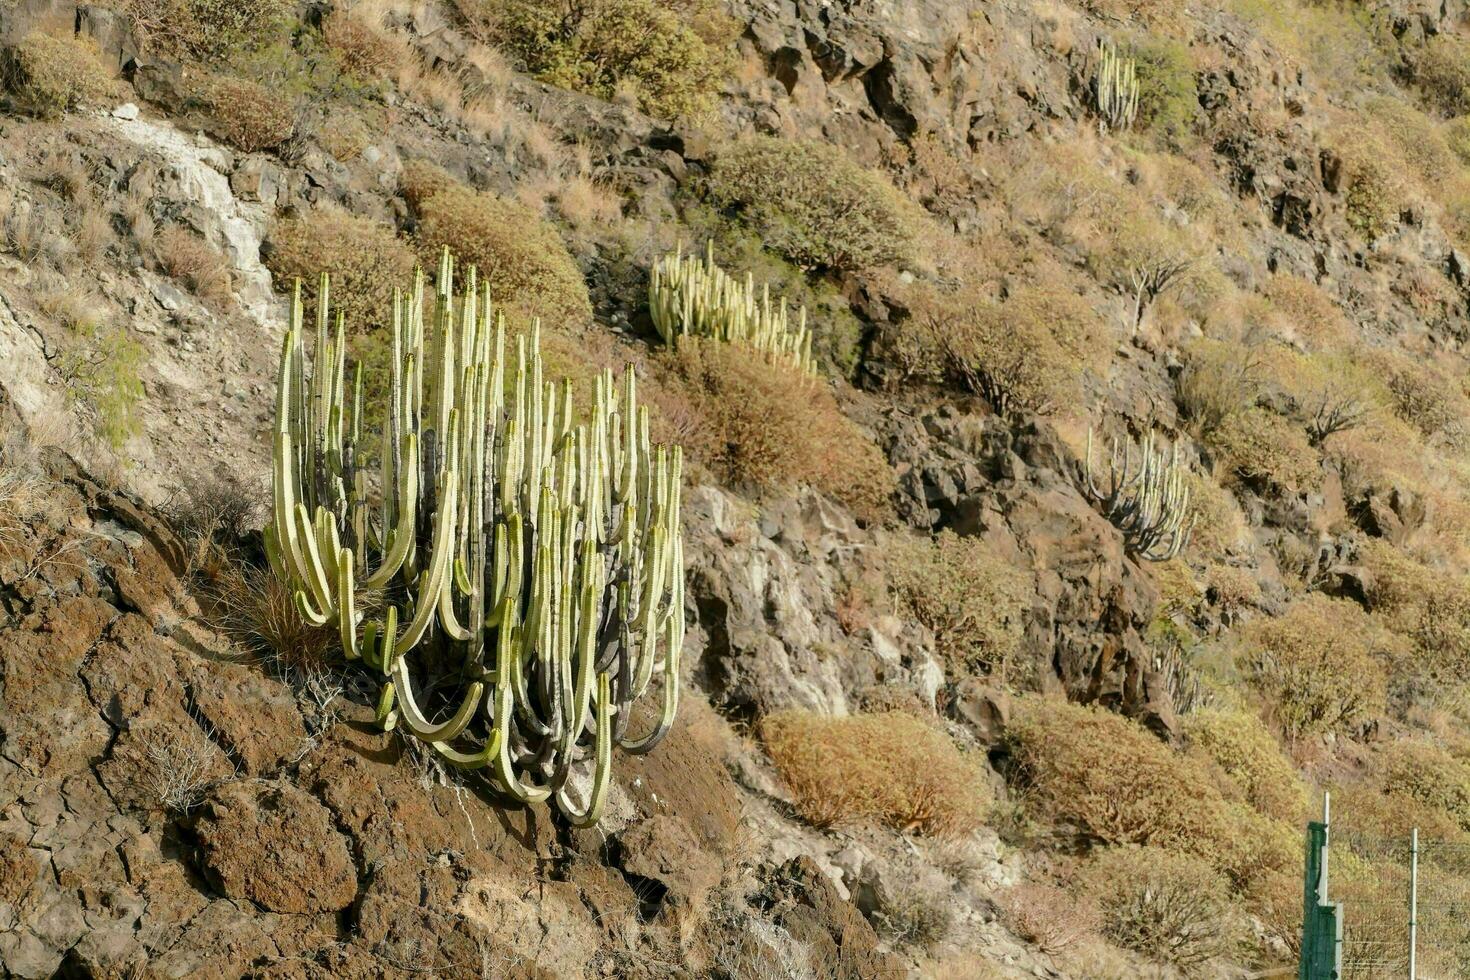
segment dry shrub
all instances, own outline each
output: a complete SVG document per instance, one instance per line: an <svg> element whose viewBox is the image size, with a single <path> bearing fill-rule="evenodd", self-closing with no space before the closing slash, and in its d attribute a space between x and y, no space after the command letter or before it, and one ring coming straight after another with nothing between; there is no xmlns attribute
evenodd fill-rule
<svg viewBox="0 0 1470 980"><path fill-rule="evenodd" d="M361 81L370 83L389 77L404 60L404 47L344 9L338 8L323 18L321 25L322 37L343 73Z"/></svg>
<svg viewBox="0 0 1470 980"><path fill-rule="evenodd" d="M1196 434L1205 437L1217 432L1229 422L1249 409L1257 397L1260 387L1260 358L1252 346L1218 340L1199 340L1185 350L1185 365L1179 376L1176 399L1182 412Z"/></svg>
<svg viewBox="0 0 1470 980"><path fill-rule="evenodd" d="M1470 112L1470 40L1456 34L1445 33L1436 35L1428 40L1414 61L1415 80L1425 97L1441 111L1450 116Z"/></svg>
<svg viewBox="0 0 1470 980"><path fill-rule="evenodd" d="M915 237L923 225L922 212L896 189L886 177L862 167L833 145L758 136L739 141L719 153L709 179L709 193L719 205L733 209L773 249L801 267L858 269L907 261L913 250Z"/></svg>
<svg viewBox="0 0 1470 980"><path fill-rule="evenodd" d="M1238 809L1229 806L1207 767L1199 759L1177 753L1139 724L1099 708L1077 705L1053 698L1029 697L1020 702L1005 736L1012 752L1012 781L1030 794L1031 807L1057 824L1076 826L1089 837L1106 844L1134 844L1185 850L1208 857L1215 867L1234 868L1243 862Z"/></svg>
<svg viewBox="0 0 1470 980"><path fill-rule="evenodd" d="M878 907L873 914L873 922L882 936L894 944L916 950L930 950L944 941L954 926L954 910L947 896L914 887L900 887L883 894Z"/></svg>
<svg viewBox="0 0 1470 980"><path fill-rule="evenodd" d="M318 137L323 146L334 159L344 163L357 159L374 141L373 131L360 114L341 108L330 115L323 123L318 132Z"/></svg>
<svg viewBox="0 0 1470 980"><path fill-rule="evenodd" d="M1394 357L1378 357L1370 361L1384 371L1392 407L1397 415L1427 438L1442 436L1454 445L1464 436L1464 418L1470 414L1470 404L1461 388L1432 362Z"/></svg>
<svg viewBox="0 0 1470 980"><path fill-rule="evenodd" d="M1414 647L1414 662L1406 668L1438 678L1461 680L1470 666L1470 581L1461 575L1425 565L1380 539L1369 539L1360 548L1358 561L1366 571L1366 592L1370 608L1391 629L1409 638Z"/></svg>
<svg viewBox="0 0 1470 980"><path fill-rule="evenodd" d="M1305 786L1274 737L1255 714L1238 709L1208 708L1187 714L1182 720L1183 733L1189 751L1217 765L1226 777L1232 794L1244 800L1261 813L1293 825L1300 823L1306 813L1307 799Z"/></svg>
<svg viewBox="0 0 1470 980"><path fill-rule="evenodd" d="M1214 604L1231 613L1254 606L1261 601L1261 590L1255 574L1252 570L1236 566L1216 564L1211 566L1206 574L1205 584L1207 595Z"/></svg>
<svg viewBox="0 0 1470 980"><path fill-rule="evenodd" d="M348 330L359 333L389 323L393 288L406 285L414 264L414 254L389 225L331 207L323 206L281 222L271 231L266 261L279 289L287 288L292 280L299 277L308 300L315 301L319 276L323 271L331 274L330 297L333 307L344 312Z"/></svg>
<svg viewBox="0 0 1470 980"><path fill-rule="evenodd" d="M410 206L416 210L423 202L437 194L452 190L464 189L462 182L438 165L427 160L415 159L404 162L399 177L399 190Z"/></svg>
<svg viewBox="0 0 1470 980"><path fill-rule="evenodd" d="M100 50L94 40L70 34L59 36L33 31L25 36L9 53L6 83L17 95L26 109L42 117L54 117L89 103L104 100L116 90L111 69L103 62Z"/></svg>
<svg viewBox="0 0 1470 980"><path fill-rule="evenodd" d="M1005 921L1013 933L1050 954L1060 952L1095 934L1102 926L1101 909L1089 894L1043 882L1024 882L1009 889L1001 900Z"/></svg>
<svg viewBox="0 0 1470 980"><path fill-rule="evenodd" d="M906 538L896 541L889 559L889 582L912 614L935 634L936 646L954 675L979 671L1005 673L1020 644L1023 632L1021 619L1030 588L1020 571L979 537L960 537L947 528L934 538Z"/></svg>
<svg viewBox="0 0 1470 980"><path fill-rule="evenodd" d="M1054 287L1022 287L1002 303L989 302L970 287L947 293L929 287L916 291L906 329L918 348L913 367L922 373L936 374L985 397L1000 414L1011 416L1024 412L1046 412L1076 395L1084 364L1095 354L1101 334L1096 313L1080 296Z"/></svg>
<svg viewBox="0 0 1470 980"><path fill-rule="evenodd" d="M293 11L291 0L124 0L124 4L142 35L150 42L160 46L172 53L206 61L214 61L259 45L275 37Z"/></svg>
<svg viewBox="0 0 1470 980"><path fill-rule="evenodd" d="M1243 938L1227 881L1201 859L1161 848L1113 848L1100 855L1085 872L1089 887L1101 909L1104 935L1119 945L1185 970L1232 957Z"/></svg>
<svg viewBox="0 0 1470 980"><path fill-rule="evenodd" d="M1462 829L1470 832L1470 765L1453 755L1441 745L1426 738L1397 740L1385 745L1377 761L1378 782L1385 794L1394 797L1406 797L1447 816Z"/></svg>
<svg viewBox="0 0 1470 980"><path fill-rule="evenodd" d="M960 752L946 735L907 713L895 712L834 718L797 710L768 715L760 724L761 740L806 820L820 828L871 820L899 829L937 835L968 833L980 824L987 806L980 767Z"/></svg>
<svg viewBox="0 0 1470 980"><path fill-rule="evenodd" d="M420 222L414 234L419 256L427 269L436 266L441 248L447 245L464 266L474 266L505 305L522 316L537 316L568 330L591 321L591 308L584 277L555 228L526 207L491 194L455 187L427 197L419 203Z"/></svg>
<svg viewBox="0 0 1470 980"><path fill-rule="evenodd" d="M1290 492L1310 491L1320 486L1323 476L1320 456L1302 429L1276 413L1262 408L1251 408L1231 416L1210 437L1210 441L1233 471L1252 483Z"/></svg>
<svg viewBox="0 0 1470 980"><path fill-rule="evenodd" d="M794 368L770 361L748 347L685 338L663 362L664 387L681 391L695 419L688 446L724 483L777 488L805 484L832 496L862 518L875 519L886 513L895 480L879 449L841 411L829 387Z"/></svg>
<svg viewBox="0 0 1470 980"><path fill-rule="evenodd" d="M276 149L295 134L296 113L289 100L257 83L246 79L215 75L204 84L201 95L209 110L211 133L241 151L254 152Z"/></svg>
<svg viewBox="0 0 1470 980"><path fill-rule="evenodd" d="M602 0L593 4L568 4L553 0L455 0L455 4L475 34L515 54L531 72L548 83L587 92L603 99L626 98L650 114L669 117L702 116L712 107L722 82L734 64L733 45L741 29L716 0Z"/></svg>
<svg viewBox="0 0 1470 980"><path fill-rule="evenodd" d="M1385 705L1385 671L1374 654L1386 645L1384 636L1357 604L1311 593L1294 603L1283 616L1251 622L1242 632L1246 667L1256 687L1273 703L1276 720L1290 739L1321 733L1346 731L1381 714Z"/></svg>
<svg viewBox="0 0 1470 980"><path fill-rule="evenodd" d="M1337 131L1332 137L1332 142L1342 162L1337 187L1344 193L1348 224L1369 239L1377 238L1394 226L1416 192L1409 165L1397 148L1377 126L1352 124Z"/></svg>
<svg viewBox="0 0 1470 980"><path fill-rule="evenodd" d="M1307 279L1292 274L1276 274L1266 285L1264 293L1282 317L1288 321L1297 337L1316 348L1339 346L1350 335L1351 326L1339 305L1319 286Z"/></svg>
<svg viewBox="0 0 1470 980"><path fill-rule="evenodd" d="M153 242L154 253L166 274L184 283L191 291L213 303L222 304L231 299L233 286L230 265L223 256L199 235L180 226L170 226L157 234Z"/></svg>

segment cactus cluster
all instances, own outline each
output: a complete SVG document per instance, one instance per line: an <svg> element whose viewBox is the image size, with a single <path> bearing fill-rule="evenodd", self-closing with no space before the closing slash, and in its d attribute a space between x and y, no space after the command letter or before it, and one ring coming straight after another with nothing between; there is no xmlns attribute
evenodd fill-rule
<svg viewBox="0 0 1470 980"><path fill-rule="evenodd" d="M1098 59L1094 83L1097 110L1102 123L1107 129L1122 130L1130 128L1136 118L1139 100L1139 84L1134 59L1121 56L1110 42L1100 39L1098 47Z"/></svg>
<svg viewBox="0 0 1470 980"><path fill-rule="evenodd" d="M747 344L812 376L817 373L805 308L799 306L794 326L791 322L784 299L773 307L768 284L763 285L758 297L751 274L742 282L727 274L714 260L713 243L708 244L703 259L677 251L659 260L652 270L649 293L650 316L664 343L673 346L681 336L710 337L721 341Z"/></svg>
<svg viewBox="0 0 1470 980"><path fill-rule="evenodd" d="M1177 445L1168 454L1154 448L1155 438L1151 433L1140 447L1136 463L1131 443L1114 441L1105 488L1098 486L1093 473L1093 434L1089 428L1085 475L1088 492L1101 503L1106 517L1124 534L1126 550L1147 561L1166 561L1176 557L1187 544L1194 525L1184 467L1180 465Z"/></svg>
<svg viewBox="0 0 1470 980"><path fill-rule="evenodd" d="M312 362L308 367L299 282L281 358L274 453L274 516L265 538L272 569L294 592L298 610L312 624L338 628L345 657L360 660L381 678L378 721L425 741L453 766L486 770L495 789L518 802L552 799L578 827L597 822L608 787L613 746L646 753L667 733L675 716L684 619L680 497L681 450L650 444L648 410L638 405L631 370L618 382L608 370L597 380L589 413L577 415L569 382L544 379L537 325L513 342L509 355L504 318L492 309L489 289L470 268L462 296L454 294L454 263L445 251L430 301L421 269L410 292L394 294L389 381L377 464L367 467L361 372L348 384L342 316L329 314L329 279L321 277ZM651 688L662 695L643 732L633 733L633 705ZM591 768L590 784L572 776Z"/></svg>

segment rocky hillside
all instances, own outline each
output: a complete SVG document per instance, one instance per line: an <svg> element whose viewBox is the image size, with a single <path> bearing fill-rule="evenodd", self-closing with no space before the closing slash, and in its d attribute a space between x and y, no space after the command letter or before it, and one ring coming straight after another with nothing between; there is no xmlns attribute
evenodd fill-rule
<svg viewBox="0 0 1470 980"><path fill-rule="evenodd" d="M1300 925L1302 828L1328 789L1345 830L1470 842L1470 454L1465 319L1470 293L1470 37L1461 4L1354 0L1077 0L984 2L290 0L0 0L0 697L0 967L17 976L1051 977L1246 976L1293 964ZM323 270L369 388L385 379L392 293L447 246L486 274L514 332L540 317L545 356L584 393L600 369L633 364L658 438L683 444L687 632L679 723L653 755L618 758L609 810L594 830L577 830L550 808L512 806L374 721L375 688L271 584L259 531L267 516L276 365L295 279L314 305ZM655 262L709 245L722 268L805 310L818 381L738 343L662 342L648 299ZM1153 444L1179 532L1151 540L1105 490L1114 443L1133 466ZM1365 860L1354 881L1392 884L1394 869ZM1113 57L1138 87L1108 100Z"/></svg>

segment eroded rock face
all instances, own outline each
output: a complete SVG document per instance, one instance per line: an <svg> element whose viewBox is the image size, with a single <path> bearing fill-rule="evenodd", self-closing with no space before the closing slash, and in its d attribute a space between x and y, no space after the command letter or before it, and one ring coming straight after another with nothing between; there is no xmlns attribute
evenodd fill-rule
<svg viewBox="0 0 1470 980"><path fill-rule="evenodd" d="M825 896L794 917L773 908L739 871L753 856L742 826L743 797L729 773L734 735L693 686L674 729L656 754L620 760L604 826L574 833L542 807L506 807L473 781L453 784L407 755L398 737L375 729L368 698L340 700L335 724L308 730L294 689L248 661L205 624L181 577L183 546L142 504L89 481L58 456L50 480L18 540L0 539L0 972L15 976L338 977L482 976L568 980L592 976L638 976L645 956L705 974L747 934L761 934L772 947L805 949L899 969L875 949L860 914L810 880L790 886ZM166 802L162 788L181 766L177 746L187 746L200 802ZM761 882L784 888L765 870Z"/></svg>
<svg viewBox="0 0 1470 980"><path fill-rule="evenodd" d="M357 875L346 839L332 827L330 812L315 797L287 783L243 781L226 783L206 797L195 825L204 869L225 896L248 900L269 911L288 913L335 912L347 907L357 895Z"/></svg>

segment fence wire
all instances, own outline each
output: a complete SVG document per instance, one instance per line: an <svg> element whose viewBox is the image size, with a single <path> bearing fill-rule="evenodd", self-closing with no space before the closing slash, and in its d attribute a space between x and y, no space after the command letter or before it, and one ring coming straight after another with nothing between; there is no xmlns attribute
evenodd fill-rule
<svg viewBox="0 0 1470 980"><path fill-rule="evenodd" d="M1330 890L1333 901L1342 902L1342 980L1402 980L1411 976L1411 918L1413 914L1413 976L1418 980L1461 980L1470 976L1470 844L1419 839L1416 872L1411 837L1376 837L1333 829L1330 839Z"/></svg>

